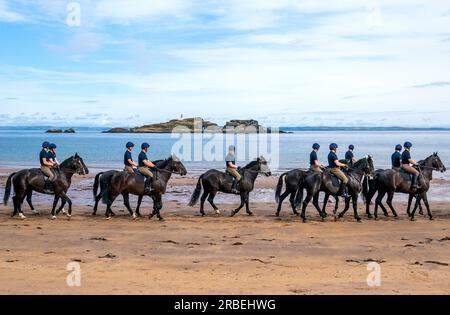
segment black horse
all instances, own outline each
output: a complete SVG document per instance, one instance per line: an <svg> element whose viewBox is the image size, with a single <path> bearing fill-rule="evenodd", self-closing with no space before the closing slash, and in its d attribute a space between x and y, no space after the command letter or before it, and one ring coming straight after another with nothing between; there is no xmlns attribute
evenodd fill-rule
<svg viewBox="0 0 450 315"><path fill-rule="evenodd" d="M282 174L279 178L278 183L276 188L275 199L278 205L276 216L279 216L282 208L283 201L290 195L290 199L289 199L292 210L295 215L301 214L297 210L298 200L302 200L303 189L300 189L301 184L303 179L305 178L309 171L299 169L295 169L288 172ZM281 194L283 186L283 180L286 185L285 193Z"/></svg>
<svg viewBox="0 0 450 315"><path fill-rule="evenodd" d="M102 199L103 195L107 190L110 184L112 178L116 175L121 173L122 171L111 170L106 172L101 172L96 175L94 182L93 190L93 194L95 202L92 215L95 216L97 213L99 203ZM128 209L129 201L129 194L124 192L122 194L125 207ZM163 168L167 160L158 160L152 162L159 168ZM139 196L139 200L138 204L137 211L135 212L137 216L140 216L139 208L143 198L143 196ZM111 209L109 215L114 216L116 215ZM97 191L100 189L100 192Z"/></svg>
<svg viewBox="0 0 450 315"><path fill-rule="evenodd" d="M415 191L411 190L411 176L403 171L389 170L380 171L375 174L374 181L374 188L378 193L375 203L374 217L378 219L378 207L381 207L386 214L386 209L382 203L383 198L387 193L387 203L393 214L397 216L396 210L393 205L393 197L396 192L407 194L409 195L409 200L407 212L408 216L413 220L416 211L422 201L424 202L430 221L432 218L432 214L430 209L427 195L433 178L433 171L445 172L446 168L437 153L433 153L432 155L419 163L419 167L421 174L419 177L419 181L420 187ZM414 196L417 196L416 204L411 214L410 210L412 200ZM366 200L366 206L370 205L370 200Z"/></svg>
<svg viewBox="0 0 450 315"><path fill-rule="evenodd" d="M326 207L330 196L334 196L336 201L335 207L333 212L335 220L343 217L350 207L350 201L352 201L354 213L354 217L357 222L362 221L358 214L357 205L358 197L362 190L362 183L365 176L372 174L374 169L372 156L368 156L354 163L346 172L349 179L348 188L349 197L345 199L345 208L337 217L337 211L339 203L340 184L337 178L331 174L330 170L325 170L323 173L311 172L302 180L302 188L306 189L307 195L303 203L301 217L304 223L306 220L306 209L310 201L313 200L313 204L323 220L327 216ZM321 191L326 193L325 194L322 210L319 205L319 194Z"/></svg>
<svg viewBox="0 0 450 315"><path fill-rule="evenodd" d="M40 193L44 193L45 179L43 174L40 169L26 169L10 175L7 181L6 186L4 200L4 204L7 205L11 192L12 185L14 189L15 194L13 198L14 206L13 217L18 213L20 218L24 219L26 218L22 210L22 205L25 197L30 196L30 200L33 191ZM60 165L60 169L54 182L54 191L53 195L55 195L51 214L53 219L55 219L57 214L63 209L65 204L69 203L69 209L67 216L70 218L72 214L72 200L67 196L67 192L71 185L71 180L74 174L85 175L89 173L89 171L81 157L77 154L74 155L66 160ZM56 207L60 199L62 199L62 204L58 211L55 213Z"/></svg>
<svg viewBox="0 0 450 315"><path fill-rule="evenodd" d="M181 161L174 154L172 156L160 163L158 169L155 173L155 176L151 186L153 190L148 194L145 193L145 179L143 175L124 172L119 172L111 177L110 181L106 190L102 195L103 202L107 205L106 215L109 219L111 216L111 207L116 198L121 194L124 196L125 205L133 218L140 214L139 211L140 205L144 196L147 195L151 197L154 203L153 212L150 216L150 218L156 215L158 219L163 220L160 211L163 207L162 202L162 196L166 191L168 182L173 174L178 174L182 176L186 175L187 173L186 169ZM135 215L132 210L129 203L129 194L131 194L139 196L138 205Z"/></svg>
<svg viewBox="0 0 450 315"><path fill-rule="evenodd" d="M232 193L232 177L224 172L213 169L200 176L195 190L189 203L191 207L195 205L201 197L200 212L202 216L206 216L204 209L204 204L207 199L217 214L221 214L218 208L214 203L214 199L218 192ZM241 199L241 204L236 210L232 211L231 217L239 212L245 205L247 214L249 215L253 215L249 207L249 194L254 188L254 184L256 179L260 173L266 176L270 176L271 172L267 162L263 156L253 161L243 168L239 169L242 178L239 184L239 192ZM202 187L204 191L201 196Z"/></svg>

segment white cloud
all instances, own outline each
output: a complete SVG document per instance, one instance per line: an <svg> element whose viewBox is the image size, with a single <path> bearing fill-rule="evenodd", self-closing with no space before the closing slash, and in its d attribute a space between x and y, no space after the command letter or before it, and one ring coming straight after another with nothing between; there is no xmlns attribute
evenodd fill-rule
<svg viewBox="0 0 450 315"><path fill-rule="evenodd" d="M0 0L0 22L23 22L27 21L26 17L16 12L12 11L4 0Z"/></svg>

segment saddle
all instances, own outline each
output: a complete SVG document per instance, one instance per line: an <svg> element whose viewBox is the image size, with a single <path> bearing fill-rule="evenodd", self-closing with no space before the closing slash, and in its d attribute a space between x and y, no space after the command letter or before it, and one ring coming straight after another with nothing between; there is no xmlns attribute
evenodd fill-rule
<svg viewBox="0 0 450 315"><path fill-rule="evenodd" d="M401 175L403 178L407 179L407 180L412 182L413 174L407 172L402 168L401 167L398 171ZM417 179L417 184L419 189L420 188L422 181L422 176L423 178L422 171L421 173L419 169L419 175Z"/></svg>

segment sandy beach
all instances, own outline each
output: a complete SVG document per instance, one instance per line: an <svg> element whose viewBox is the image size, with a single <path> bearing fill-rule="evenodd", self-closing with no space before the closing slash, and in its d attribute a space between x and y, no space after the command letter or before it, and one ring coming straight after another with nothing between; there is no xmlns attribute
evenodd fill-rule
<svg viewBox="0 0 450 315"><path fill-rule="evenodd" d="M216 216L208 204L206 217L199 216L198 209L186 206L184 189L192 188L196 178L174 178L171 183L163 210L164 221L150 220L146 217L133 221L124 210L120 199L115 205L116 217L108 221L103 216L103 204L97 217L91 217L92 199L88 182L92 180L92 174L87 177L77 177L70 192L75 201L74 215L70 221L62 214L54 221L49 220L51 196L35 196L36 207L41 213L36 216L31 214L27 205L23 207L28 220L10 218L11 206L0 206L0 294L257 294L450 294L450 205L446 202L432 202L432 208L435 220L431 221L419 215L416 222L410 222L405 214L405 202L396 202L400 215L398 219L381 217L379 221L365 219L359 224L354 221L350 210L343 220L336 222L330 217L323 223L313 208L308 209L309 222L302 224L298 217L292 215L287 202L279 219L274 216L275 203L261 202L254 196L251 205L256 216L250 217L243 211L233 219L228 216L238 203L237 197L222 195L218 200L228 200L219 206L223 214ZM67 264L73 261L80 263L83 280L80 287L67 287ZM368 287L366 280L368 275L367 264L374 261L380 264L382 280L380 287ZM257 179L257 189L270 189L276 184L277 177ZM148 215L151 204L146 200L142 213ZM76 202L81 198L87 202L81 205ZM4 181L2 177L1 192L3 196ZM365 213L360 205L360 214Z"/></svg>

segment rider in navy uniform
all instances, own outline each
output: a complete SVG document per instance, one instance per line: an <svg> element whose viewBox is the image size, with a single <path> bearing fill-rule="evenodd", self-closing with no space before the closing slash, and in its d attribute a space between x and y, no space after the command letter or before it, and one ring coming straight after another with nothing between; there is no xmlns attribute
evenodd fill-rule
<svg viewBox="0 0 450 315"><path fill-rule="evenodd" d="M315 172L322 173L323 173L323 170L321 170L325 167L319 162L317 154L320 148L320 146L318 143L314 143L312 147L313 149L313 150L310 154L310 170Z"/></svg>
<svg viewBox="0 0 450 315"><path fill-rule="evenodd" d="M410 142L405 142L404 146L404 150L402 154L402 169L406 172L410 174L412 174L412 178L411 189L413 190L417 190L418 186L417 182L418 182L419 171L415 168L412 166L418 166L418 164L413 158L412 160L411 153L412 143Z"/></svg>
<svg viewBox="0 0 450 315"><path fill-rule="evenodd" d="M54 181L56 177L54 171L53 173L54 162L51 160L50 155L49 146L50 148L50 143L46 140L42 145L42 149L39 155L39 159L41 167L41 170L45 177L49 179L45 179L44 188L44 193L49 194L53 193L53 181Z"/></svg>
<svg viewBox="0 0 450 315"><path fill-rule="evenodd" d="M340 162L338 157L336 153L339 146L335 143L331 143L333 144L330 144L330 152L328 156L328 160L330 171L333 174L340 179L342 183L341 185L341 189L342 195L344 198L348 198L348 194L347 185L349 181L348 177L345 174L341 169L342 168L347 168L349 167L345 164Z"/></svg>
<svg viewBox="0 0 450 315"><path fill-rule="evenodd" d="M402 151L402 147L399 143L395 148L395 152L393 153L391 157L392 165L392 169L395 170L399 171L401 167L402 158L401 149Z"/></svg>
<svg viewBox="0 0 450 315"><path fill-rule="evenodd" d="M129 141L126 145L127 150L126 151L124 155L124 172L133 173L134 173L134 169L133 168L138 166L138 164L137 163L133 161L132 154L132 152L134 148L134 143L130 142Z"/></svg>
<svg viewBox="0 0 450 315"><path fill-rule="evenodd" d="M345 155L345 159L349 161L350 165L352 165L357 161L354 155L353 151L355 148L355 147L352 143L350 146L349 144L349 149L346 153Z"/></svg>
<svg viewBox="0 0 450 315"><path fill-rule="evenodd" d="M139 160L139 173L143 175L146 179L144 187L145 188L144 193L148 194L149 193L151 192L151 185L153 181L153 174L150 170L150 168L155 169L156 169L156 166L148 159L147 154L150 147L151 146L147 143L143 143L141 146L142 151L140 153L138 158Z"/></svg>

